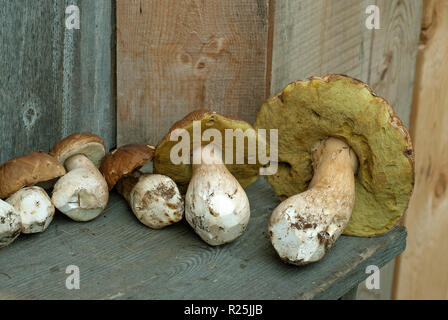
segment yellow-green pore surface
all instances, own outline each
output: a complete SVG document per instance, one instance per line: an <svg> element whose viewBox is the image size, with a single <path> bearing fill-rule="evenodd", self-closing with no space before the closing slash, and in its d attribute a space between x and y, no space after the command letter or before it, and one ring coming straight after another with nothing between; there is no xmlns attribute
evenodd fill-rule
<svg viewBox="0 0 448 320"><path fill-rule="evenodd" d="M199 110L193 112L177 123L173 125L169 132L159 143L156 149L154 159L154 172L166 175L173 179L177 184L181 193L185 194L192 176L192 168L191 164L173 164L170 158L171 149L182 140L174 141L170 141L170 134L174 129L181 128L188 131L190 139L190 153L193 153L193 121L201 121L201 137L206 129L215 129L219 131L222 137L223 161L225 160L226 149L230 150L226 144L228 139L225 139L226 129L241 130L240 132L250 134L247 130L251 130L251 134L257 142L255 131L251 125L244 121L224 116L215 112L207 110ZM239 142L233 137L233 164L226 164L226 167L239 182L242 187L244 188L256 181L259 175L260 164L249 164L248 155L248 138L244 137L244 164L236 164L236 149ZM201 145L207 145L211 141L202 141Z"/></svg>
<svg viewBox="0 0 448 320"><path fill-rule="evenodd" d="M392 228L400 218L407 207L414 183L413 152L411 142L407 131L385 100L374 95L363 82L341 75L329 75L323 78L314 78L289 84L281 94L270 99L263 104L256 121L255 128L278 129L279 141L279 167L276 175L266 176L278 197L283 199L306 190L313 174L311 162L311 149L317 142L330 136L343 139L348 143L358 156L359 166L356 178L356 187L355 204L351 219L344 232L346 235L371 236L381 234Z"/></svg>

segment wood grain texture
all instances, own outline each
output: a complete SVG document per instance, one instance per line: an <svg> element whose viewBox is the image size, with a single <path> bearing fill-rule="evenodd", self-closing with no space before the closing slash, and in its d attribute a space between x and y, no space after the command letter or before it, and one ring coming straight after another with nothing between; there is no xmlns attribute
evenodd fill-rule
<svg viewBox="0 0 448 320"><path fill-rule="evenodd" d="M55 0L15 1L0 0L0 19L2 23L0 30L0 133L2 144L0 151L0 162L36 150L46 151L60 139L76 131L91 131L99 135L105 140L108 147L115 146L116 120L114 98L113 69L113 19L112 0L90 1L86 0L68 1ZM78 5L81 12L81 30L68 30L65 26L65 8L72 3Z"/></svg>
<svg viewBox="0 0 448 320"><path fill-rule="evenodd" d="M271 94L279 93L289 82L314 76L320 76L329 73L342 73L359 79L369 84L376 93L388 100L405 125L409 127L412 94L422 8L422 1L418 0L405 1L391 0L362 1L356 0L333 1L329 0L309 0L303 1L284 0L275 2L275 17L273 27ZM391 295L393 262L382 270L382 290L368 290L362 285L358 291L358 299L388 299ZM367 5L376 4L380 10L380 30L370 30L365 27Z"/></svg>
<svg viewBox="0 0 448 320"><path fill-rule="evenodd" d="M173 123L195 109L208 108L252 122L259 107L265 98L268 26L268 0L229 0L225 1L187 0L174 0L122 1L118 0L117 5L117 70L118 146L128 143L147 142L155 145L166 133Z"/></svg>
<svg viewBox="0 0 448 320"><path fill-rule="evenodd" d="M398 0L377 0L376 3L380 10L380 17L381 29L377 30L372 30L372 40L370 57L368 82L376 93L386 99L393 107L395 111L405 125L409 128L416 63L418 49L423 2L419 0L402 1Z"/></svg>
<svg viewBox="0 0 448 320"><path fill-rule="evenodd" d="M405 125L409 128L415 71L422 10L422 0L403 1L378 0L374 2L380 8L380 25L381 29L372 31L367 82L377 94L385 98L393 107L395 111ZM394 261L381 270L381 290L369 290L362 283L358 291L358 299L387 300L392 297L392 291L394 276Z"/></svg>
<svg viewBox="0 0 448 320"><path fill-rule="evenodd" d="M382 266L404 250L406 234L404 227L397 227L384 235L372 238L361 238L342 236L322 261L303 267L288 265L281 262L267 237L267 226L269 217L273 209L279 202L265 179L260 179L248 188L247 192L252 207L250 220L247 231L235 241L227 245L216 247L209 246L200 239L184 220L176 225L160 230L152 230L139 223L122 198L116 192L112 193L108 207L102 216L88 223L75 223L61 214L57 215L45 233L29 236L22 235L11 245L0 251L0 298L11 299L185 299L338 299L366 277L366 266L373 264ZM67 290L64 284L68 275L64 272L69 264L80 267L80 290Z"/></svg>
<svg viewBox="0 0 448 320"><path fill-rule="evenodd" d="M364 11L371 1L347 0L340 1L322 0L307 0L301 1L286 0L282 1L275 1L273 31L271 91L272 95L281 91L287 84L296 80L305 79L311 76L319 76L331 73L339 73L346 74L364 81L369 78L369 63L371 51L372 32L363 25L366 17Z"/></svg>
<svg viewBox="0 0 448 320"><path fill-rule="evenodd" d="M411 133L415 145L416 163L416 182L414 192L404 222L409 231L409 241L407 250L398 260L394 297L398 299L448 299L448 258L446 254L448 250L448 238L447 234L448 226L448 193L447 189L448 173L448 131L446 125L448 121L448 92L446 88L448 81L448 43L447 39L448 23L448 0L438 0L436 1L425 1L420 48L418 57L411 126Z"/></svg>

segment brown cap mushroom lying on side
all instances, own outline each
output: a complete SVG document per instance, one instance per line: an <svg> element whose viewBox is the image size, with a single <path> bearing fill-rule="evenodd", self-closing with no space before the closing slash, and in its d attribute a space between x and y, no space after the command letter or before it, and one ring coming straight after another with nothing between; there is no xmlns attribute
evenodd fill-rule
<svg viewBox="0 0 448 320"><path fill-rule="evenodd" d="M108 184L109 190L112 190L117 184L117 190L128 202L137 219L147 226L156 229L160 229L175 223L182 219L184 210L183 201L179 191L174 181L166 176L158 174L143 174L138 169L151 162L153 158L154 151L154 147L141 144L131 144L119 148L106 155L103 159L100 166L100 170L103 174Z"/></svg>
<svg viewBox="0 0 448 320"><path fill-rule="evenodd" d="M279 145L279 166L277 174L266 177L276 193L284 201L273 211L269 224L272 245L283 260L296 265L302 265L321 259L341 234L360 236L374 236L390 230L398 221L407 207L414 185L414 156L411 141L408 132L387 102L373 93L366 84L352 78L340 75L329 75L322 78L313 78L292 83L285 88L281 94L273 97L264 103L257 117L255 128L278 129Z"/></svg>
<svg viewBox="0 0 448 320"><path fill-rule="evenodd" d="M45 153L39 152L34 152L27 155L11 159L0 166L0 198L5 198L10 197L6 201L14 207L15 211L20 217L20 228L22 233L36 233L45 231L53 218L55 209L49 197L43 188L34 185L43 182L50 181L65 174L65 169L55 158Z"/></svg>
<svg viewBox="0 0 448 320"><path fill-rule="evenodd" d="M89 221L95 218L101 214L107 205L109 195L107 183L97 167L105 154L105 148L103 140L99 137L91 133L76 133L64 139L54 146L49 153L60 161L66 168L68 173L58 180L54 187L52 198L53 203L57 209L75 221Z"/></svg>
<svg viewBox="0 0 448 320"><path fill-rule="evenodd" d="M201 238L210 245L220 245L235 240L245 231L250 217L250 208L247 196L243 188L254 182L258 178L259 170L259 164L248 164L247 153L247 143L244 147L244 164L223 164L223 155L210 153L207 149L201 151L201 146L208 142L196 141L199 146L192 150L193 142L193 122L198 121L202 125L199 140L206 129L215 129L225 138L225 129L240 129L244 131L249 130L249 134L256 135L251 125L244 121L234 118L225 116L209 110L199 110L191 113L173 125L166 136L160 141L155 151L154 166L155 172L169 176L178 184L181 192L186 193L185 204L185 212L186 220ZM203 159L204 154L209 154L210 159L213 164L208 164L201 160L200 164L183 163L177 164L173 163L170 157L172 149L179 141L171 141L170 136L177 129L185 129L190 139L189 145L193 154L199 152ZM223 148L226 141L222 141ZM187 157L191 160L189 153Z"/></svg>

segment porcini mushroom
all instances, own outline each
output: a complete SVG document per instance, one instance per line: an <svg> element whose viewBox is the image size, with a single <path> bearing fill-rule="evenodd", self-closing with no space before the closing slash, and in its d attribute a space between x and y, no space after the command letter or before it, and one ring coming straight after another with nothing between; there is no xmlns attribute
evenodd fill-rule
<svg viewBox="0 0 448 320"><path fill-rule="evenodd" d="M204 148L208 141L201 141L206 129L213 129L215 134L219 134L221 138L226 136L225 130L238 129L255 138L255 132L250 124L238 119L225 116L209 110L199 110L191 113L173 125L166 136L159 143L155 151L154 166L155 172L169 176L179 185L179 189L186 194L185 203L185 212L186 220L200 237L209 244L215 246L230 242L239 237L246 229L250 215L250 208L247 196L243 188L254 182L258 178L259 170L259 164L248 161L248 145L244 145L244 164L224 163L225 153L237 149L234 143L232 149L228 148L229 141L225 141L227 148L223 148L215 141ZM193 159L195 154L199 154L199 164L191 160L189 151L186 157L190 161L178 163L174 163L171 158L171 151L178 141L171 141L171 133L175 134L177 129L187 134L188 146L196 146L193 152ZM199 141L194 141L194 124L200 124Z"/></svg>
<svg viewBox="0 0 448 320"><path fill-rule="evenodd" d="M116 184L117 190L127 201L138 220L148 227L155 229L160 229L175 223L181 220L183 216L184 208L182 197L174 181L166 176L158 174L144 174L138 170L152 161L154 153L154 147L141 144L131 144L119 148L106 155L101 162L100 169L108 183L109 191L113 189Z"/></svg>
<svg viewBox="0 0 448 320"><path fill-rule="evenodd" d="M0 249L10 244L20 235L21 227L21 222L20 215L16 211L13 206L2 200L0 200Z"/></svg>
<svg viewBox="0 0 448 320"><path fill-rule="evenodd" d="M203 240L209 244L214 246L223 244L234 240L244 233L248 224L250 216L250 205L246 194L244 190L222 162L222 155L219 149L212 150L212 143L202 148L201 153L202 160L201 164L193 164L193 174L186 195L186 220Z"/></svg>
<svg viewBox="0 0 448 320"><path fill-rule="evenodd" d="M255 128L278 129L279 143L278 153L279 164L277 173L266 178L279 198L284 200L273 212L269 222L269 231L272 244L282 260L292 264L301 265L320 260L334 244L340 234L359 236L374 236L390 230L398 221L407 207L414 183L414 154L409 134L389 104L383 99L375 95L367 85L358 80L342 75L329 75L322 78L314 77L307 80L291 83L279 94L266 101L258 114Z"/></svg>
<svg viewBox="0 0 448 320"><path fill-rule="evenodd" d="M6 201L15 208L15 211L21 216L21 232L26 234L44 232L53 219L55 209L50 199L45 190L35 185L53 180L65 174L65 169L54 157L42 152L34 152L27 155L11 159L0 166L0 198L5 198L10 197Z"/></svg>
<svg viewBox="0 0 448 320"><path fill-rule="evenodd" d="M50 154L59 160L66 168L68 173L59 179L55 185L53 190L52 201L57 209L75 221L89 221L95 218L101 214L107 205L109 195L107 183L97 167L105 154L105 148L103 140L99 137L91 133L76 133L62 140L51 149Z"/></svg>

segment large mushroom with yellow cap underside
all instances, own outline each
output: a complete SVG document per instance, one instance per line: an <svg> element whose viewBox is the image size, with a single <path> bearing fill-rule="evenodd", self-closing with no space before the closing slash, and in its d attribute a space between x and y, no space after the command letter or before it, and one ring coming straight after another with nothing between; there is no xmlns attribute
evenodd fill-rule
<svg viewBox="0 0 448 320"><path fill-rule="evenodd" d="M181 193L185 194L193 174L192 161L191 156L194 148L193 143L193 122L196 121L200 122L201 132L200 131L201 139L205 130L210 129L218 130L222 138L222 155L224 164L230 172L238 181L241 186L245 188L257 180L259 175L260 164L254 159L249 159L248 146L248 137L251 137L256 144L257 138L256 133L253 127L247 122L237 118L220 114L212 110L200 109L192 112L173 125L168 132L159 142L156 148L154 159L154 172L168 176L174 180L177 184ZM171 151L181 140L182 138L170 140L171 134L177 129L185 129L190 139L190 163L173 163L171 157ZM233 153L233 159L232 163L227 163L225 159L227 151L230 150L228 142L226 138L226 130L232 130L235 134L239 131L246 135L243 147L242 163L236 163L237 149L238 145L243 145L235 138L232 139L233 145L231 149ZM202 140L201 145L203 146L213 142L213 138L209 141Z"/></svg>
<svg viewBox="0 0 448 320"><path fill-rule="evenodd" d="M155 172L171 177L178 185L181 192L185 193L185 216L188 223L203 240L210 245L215 246L231 242L243 234L247 227L250 216L250 208L247 196L243 188L254 182L258 178L260 166L257 162L256 153L247 151L250 146L256 147L257 139L255 131L251 125L244 121L231 117L225 116L209 110L199 110L191 113L173 125L166 136L160 141L155 151L154 166ZM183 139L183 148L177 148ZM182 160L176 159L180 152ZM233 138L239 135L239 140Z"/></svg>
<svg viewBox="0 0 448 320"><path fill-rule="evenodd" d="M409 133L388 103L360 81L346 76L332 74L321 78L317 77L291 83L279 94L267 100L263 105L257 117L255 128L278 129L278 172L266 177L279 199L284 200L274 211L270 220L269 229L271 240L277 252L284 261L294 264L301 265L321 259L332 246L340 234L359 236L374 236L386 232L395 226L407 208L414 184L414 153Z"/></svg>

